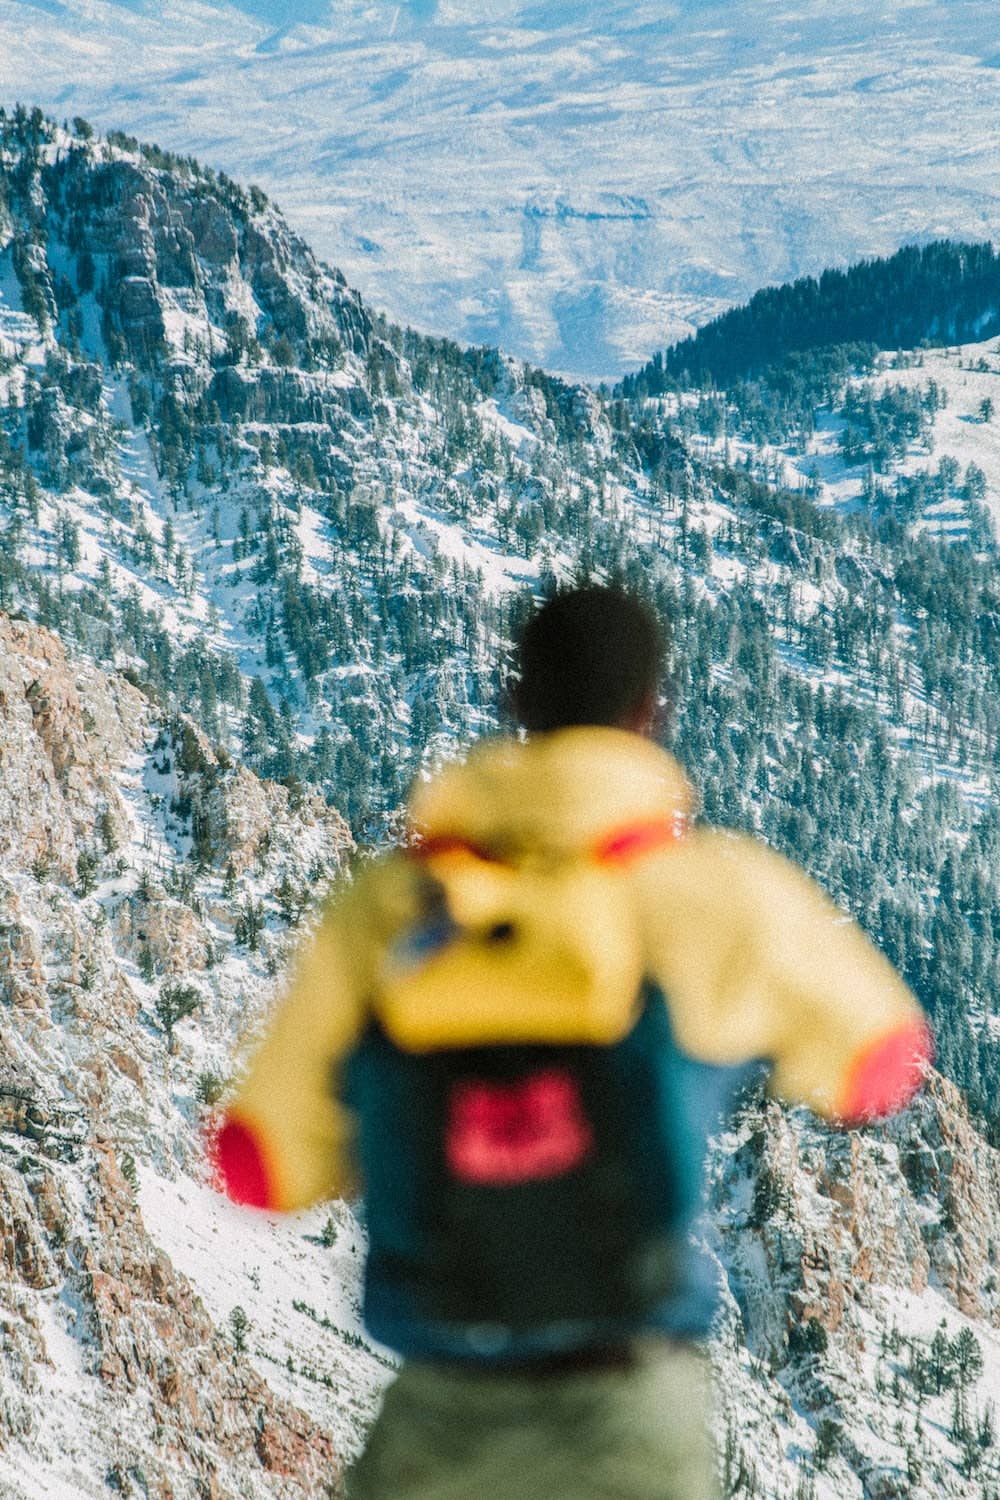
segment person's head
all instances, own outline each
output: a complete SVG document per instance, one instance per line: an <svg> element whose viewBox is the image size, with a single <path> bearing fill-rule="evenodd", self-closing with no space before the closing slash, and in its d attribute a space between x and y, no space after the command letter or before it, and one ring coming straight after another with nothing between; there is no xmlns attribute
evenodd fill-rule
<svg viewBox="0 0 1000 1500"><path fill-rule="evenodd" d="M517 659L518 672L511 696L516 717L529 732L544 732L572 726L603 725L649 733L654 725L666 643L664 631L651 608L639 598L617 587L589 585L559 590L530 617L520 636Z"/></svg>

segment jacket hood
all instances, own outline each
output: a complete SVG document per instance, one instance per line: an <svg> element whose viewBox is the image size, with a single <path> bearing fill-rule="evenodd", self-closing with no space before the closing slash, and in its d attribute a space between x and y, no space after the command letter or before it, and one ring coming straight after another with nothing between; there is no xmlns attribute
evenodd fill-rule
<svg viewBox="0 0 1000 1500"><path fill-rule="evenodd" d="M678 833L691 814L693 798L690 785L675 759L650 740L625 730L589 726L564 729L519 740L500 738L478 742L465 760L447 765L431 779L417 783L410 796L410 818L414 832L425 842L457 840L488 850L495 858L538 847L559 854L590 848L643 824L671 822Z"/></svg>

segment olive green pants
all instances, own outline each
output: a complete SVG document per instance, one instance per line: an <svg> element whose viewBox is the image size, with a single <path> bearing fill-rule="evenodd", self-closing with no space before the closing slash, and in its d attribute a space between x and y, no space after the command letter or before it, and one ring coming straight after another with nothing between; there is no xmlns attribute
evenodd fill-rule
<svg viewBox="0 0 1000 1500"><path fill-rule="evenodd" d="M347 1477L347 1500L716 1500L718 1492L713 1455L706 1428L706 1362L691 1348L651 1342L628 1367L555 1374L464 1373L453 1366L409 1363L388 1390L365 1451Z"/></svg>

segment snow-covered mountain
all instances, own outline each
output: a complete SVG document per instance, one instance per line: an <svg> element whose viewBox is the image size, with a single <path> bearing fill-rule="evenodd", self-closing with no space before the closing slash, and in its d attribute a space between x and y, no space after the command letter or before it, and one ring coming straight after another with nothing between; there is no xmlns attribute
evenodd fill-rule
<svg viewBox="0 0 1000 1500"><path fill-rule="evenodd" d="M526 592L579 570L624 576L653 599L673 628L678 722L666 731L696 779L708 817L754 830L805 863L890 953L933 1011L943 1074L904 1120L841 1136L751 1099L713 1160L709 1238L727 1293L715 1351L728 1493L777 1500L980 1500L999 1484L991 1402L998 1399L1000 821L993 792L1000 753L1000 568L983 511L1000 497L992 424L981 409L999 379L995 337L971 348L868 355L827 381L803 449L765 389L673 389L611 401L499 354L414 335L375 316L339 274L323 267L260 192L157 149L65 132L28 110L0 119L0 1077L0 1497L129 1495L303 1498L333 1491L392 1365L356 1322L360 1229L344 1205L278 1226L228 1210L208 1191L200 1139L242 1041L259 1024L301 925L357 841L391 836L407 779L494 723L506 649ZM962 439L953 464L898 506L894 478L939 462ZM901 450L893 411L920 418ZM914 387L883 412L884 384Z"/></svg>
<svg viewBox="0 0 1000 1500"><path fill-rule="evenodd" d="M291 811L288 793L218 761L207 743L177 721L171 726L132 684L68 657L54 634L0 614L0 1205L0 1493L8 1500L88 1500L101 1495L307 1497L334 1485L373 1410L389 1361L365 1343L358 1319L361 1236L346 1206L279 1225L229 1209L207 1185L201 1138L233 1054L234 1035L256 1023L273 983L274 937L233 944L241 912L269 895L274 878L317 885L334 874L351 844L345 826L314 797ZM226 840L229 882L193 878L176 812L193 776L210 787Z"/></svg>
<svg viewBox="0 0 1000 1500"><path fill-rule="evenodd" d="M997 232L999 61L994 0L826 0L673 0L579 0L308 0L247 0L243 3L0 0L0 100L39 102L60 118L78 115L211 161L241 180L260 182L317 250L393 320L475 343L488 343L580 378L614 378L728 302L740 301L763 285L934 237L988 238Z"/></svg>

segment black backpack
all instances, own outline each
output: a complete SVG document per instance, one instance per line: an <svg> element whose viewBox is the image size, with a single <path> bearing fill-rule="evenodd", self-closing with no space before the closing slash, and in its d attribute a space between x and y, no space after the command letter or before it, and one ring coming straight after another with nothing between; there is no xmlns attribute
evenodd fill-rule
<svg viewBox="0 0 1000 1500"><path fill-rule="evenodd" d="M379 1336L379 1299L392 1306L394 1326L403 1320L518 1332L560 1324L637 1324L675 1288L678 1233L697 1191L696 1168L689 1168L673 1084L677 1058L663 995L647 984L638 1000L635 1024L622 1040L608 1045L503 1045L442 1049L420 1054L404 1051L373 1021L348 1065L346 1098L359 1117L358 1151L365 1184L369 1242L367 1322Z"/></svg>

